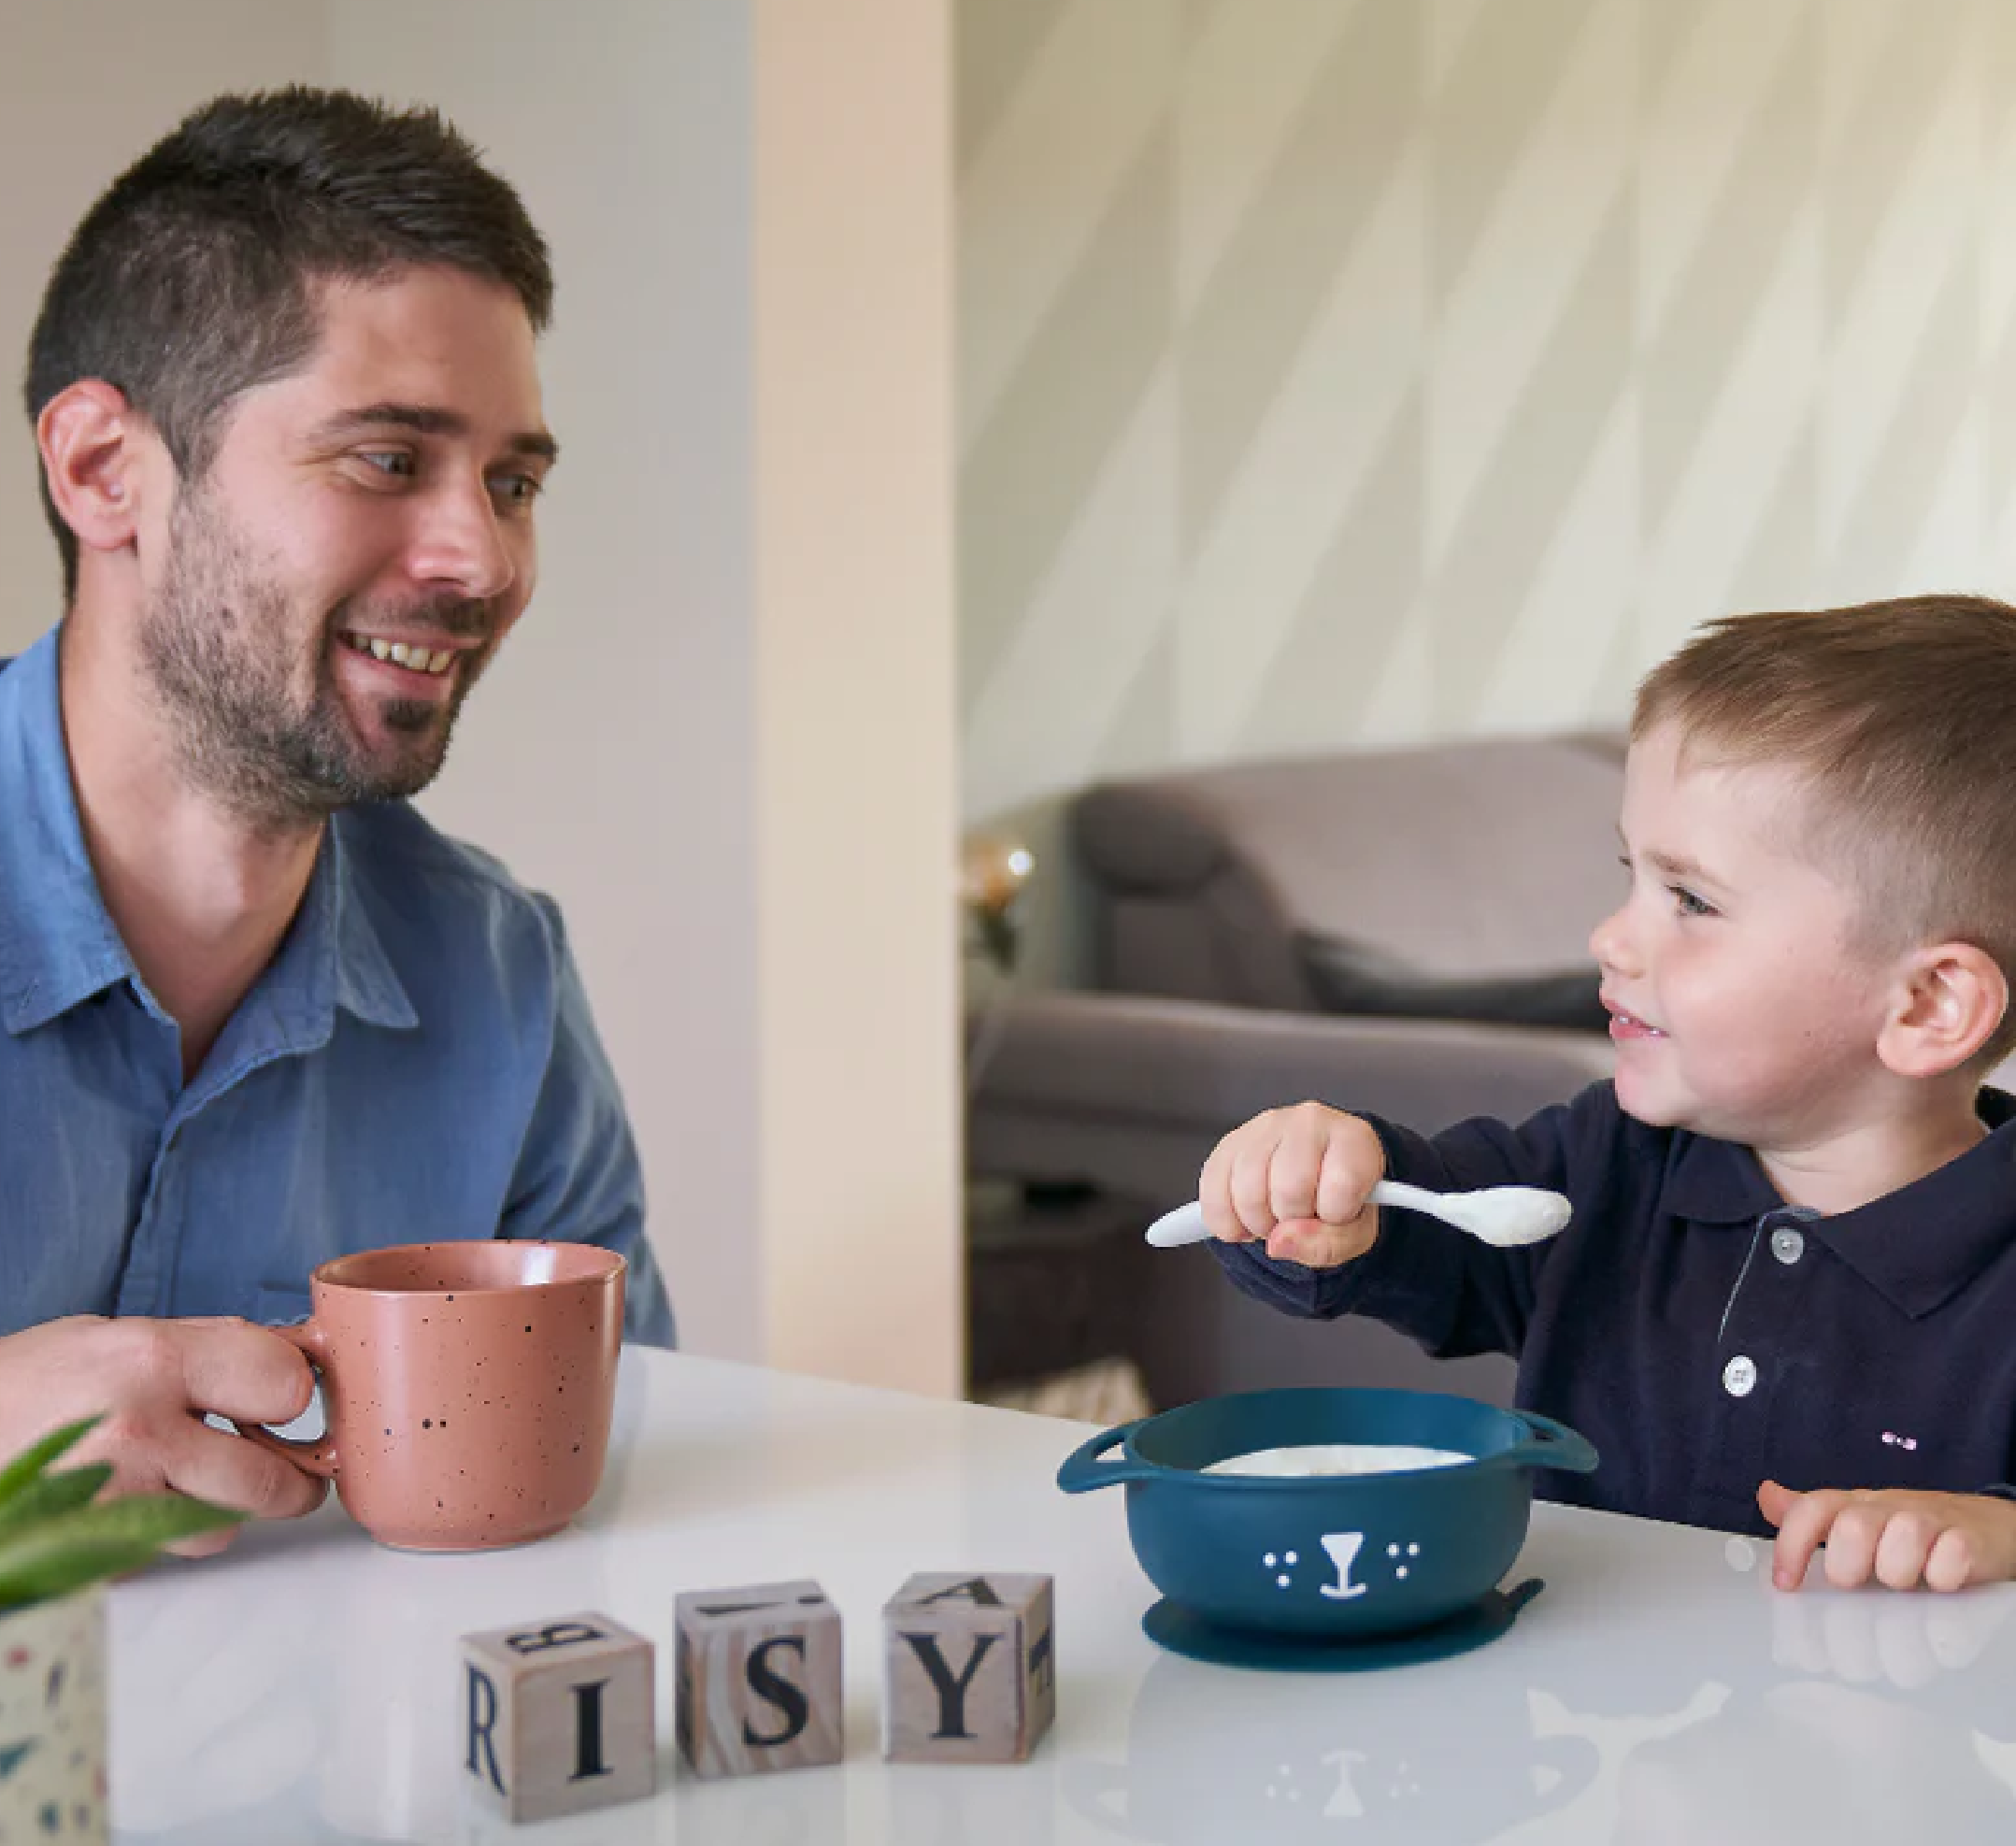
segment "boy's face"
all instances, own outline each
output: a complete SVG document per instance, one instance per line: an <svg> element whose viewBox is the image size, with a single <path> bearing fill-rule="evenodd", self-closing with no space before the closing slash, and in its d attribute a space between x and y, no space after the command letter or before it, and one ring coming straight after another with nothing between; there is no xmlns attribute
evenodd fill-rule
<svg viewBox="0 0 2016 1846"><path fill-rule="evenodd" d="M1617 1052L1616 1095L1626 1112L1654 1125L1680 1126L1768 1152L1806 1149L1873 1118L1882 1068L1876 1055L1889 969L1852 943L1852 895L1796 850L1809 796L1799 773L1777 765L1729 766L1700 755L1683 761L1681 733L1660 725L1630 748L1621 827L1629 886L1623 905L1592 934Z"/></svg>

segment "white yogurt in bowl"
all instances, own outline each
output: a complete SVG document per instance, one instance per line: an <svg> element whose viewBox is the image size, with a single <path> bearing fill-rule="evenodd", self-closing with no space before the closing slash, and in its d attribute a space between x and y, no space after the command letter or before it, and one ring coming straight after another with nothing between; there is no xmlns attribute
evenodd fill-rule
<svg viewBox="0 0 2016 1846"><path fill-rule="evenodd" d="M1296 1477L1366 1475L1450 1467L1475 1460L1471 1454L1440 1449L1392 1444L1307 1444L1249 1452L1209 1464L1202 1472L1245 1476Z"/></svg>

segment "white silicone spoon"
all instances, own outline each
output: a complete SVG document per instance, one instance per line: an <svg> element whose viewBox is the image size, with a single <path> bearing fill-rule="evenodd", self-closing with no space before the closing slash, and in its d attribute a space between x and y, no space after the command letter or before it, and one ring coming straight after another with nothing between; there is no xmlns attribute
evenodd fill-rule
<svg viewBox="0 0 2016 1846"><path fill-rule="evenodd" d="M1439 1193L1397 1181L1380 1181L1367 1194L1368 1204L1411 1209L1440 1218L1487 1243L1503 1248L1539 1242L1557 1234L1568 1223L1572 1209L1566 1197L1548 1190L1519 1185L1466 1192ZM1193 1201L1159 1218L1145 1233L1148 1243L1168 1249L1209 1238L1200 1205Z"/></svg>

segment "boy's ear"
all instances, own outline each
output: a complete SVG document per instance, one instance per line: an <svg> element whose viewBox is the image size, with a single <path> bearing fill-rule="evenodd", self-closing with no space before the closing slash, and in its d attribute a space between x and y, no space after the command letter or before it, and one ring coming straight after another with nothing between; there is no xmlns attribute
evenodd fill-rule
<svg viewBox="0 0 2016 1846"><path fill-rule="evenodd" d="M137 527L141 469L135 443L143 427L121 392L102 379L85 379L69 385L48 402L37 418L36 432L50 498L84 549L98 551L117 551L132 542Z"/></svg>
<svg viewBox="0 0 2016 1846"><path fill-rule="evenodd" d="M1963 1066L1978 1054L2001 1023L2010 999L2009 983L1995 960L1972 943L1948 942L1915 951L1904 965L1895 996L1879 1037L1878 1054L1887 1068L1900 1076L1922 1078L1938 1076Z"/></svg>

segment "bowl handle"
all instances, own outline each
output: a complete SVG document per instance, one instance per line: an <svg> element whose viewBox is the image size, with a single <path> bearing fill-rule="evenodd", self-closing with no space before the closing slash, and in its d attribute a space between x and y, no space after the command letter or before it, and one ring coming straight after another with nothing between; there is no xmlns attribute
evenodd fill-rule
<svg viewBox="0 0 2016 1846"><path fill-rule="evenodd" d="M1508 1412L1526 1432L1525 1438L1494 1459L1518 1466L1557 1468L1579 1473L1590 1473L1598 1467L1598 1452L1583 1436L1566 1425L1532 1411L1514 1410Z"/></svg>
<svg viewBox="0 0 2016 1846"><path fill-rule="evenodd" d="M1069 1494L1081 1493L1125 1481L1150 1479L1152 1471L1146 1466L1123 1457L1115 1463L1098 1460L1102 1454L1124 1442L1147 1419L1143 1418L1108 1430L1083 1443L1061 1466L1056 1479L1058 1487Z"/></svg>

